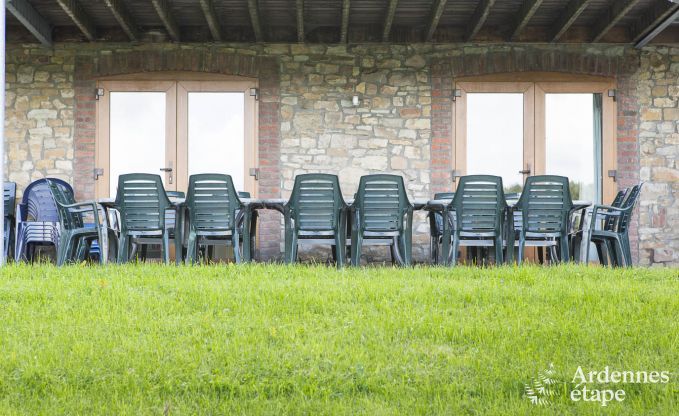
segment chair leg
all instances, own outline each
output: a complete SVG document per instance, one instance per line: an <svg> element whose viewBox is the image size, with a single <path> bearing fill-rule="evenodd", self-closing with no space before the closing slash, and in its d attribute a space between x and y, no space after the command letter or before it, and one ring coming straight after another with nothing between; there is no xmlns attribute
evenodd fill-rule
<svg viewBox="0 0 679 416"><path fill-rule="evenodd" d="M563 234L560 238L560 250L561 250L559 262L566 263L570 261L570 253L568 236Z"/></svg>
<svg viewBox="0 0 679 416"><path fill-rule="evenodd" d="M234 261L238 264L242 263L243 260L240 249L240 235L237 226L233 228L232 237L231 236L232 241L234 256ZM249 244L248 242L244 241L243 244Z"/></svg>
<svg viewBox="0 0 679 416"><path fill-rule="evenodd" d="M117 263L121 263L129 261L128 252L129 254L129 237L126 235L121 233L119 237Z"/></svg>
<svg viewBox="0 0 679 416"><path fill-rule="evenodd" d="M458 233L457 232L453 234L452 243L452 251L450 254L450 259L451 257L450 264L452 266L456 266L457 264L459 247L460 243L460 238ZM447 256L449 254L445 253L443 253Z"/></svg>
<svg viewBox="0 0 679 416"><path fill-rule="evenodd" d="M185 264L190 265L195 263L197 255L197 243L196 239L197 239L195 232L189 231L187 242L187 252L185 258Z"/></svg>
<svg viewBox="0 0 679 416"><path fill-rule="evenodd" d="M631 248L629 242L628 236L625 234L619 237L623 250L623 254L625 258L626 267L630 267L633 265L631 253Z"/></svg>
<svg viewBox="0 0 679 416"><path fill-rule="evenodd" d="M523 233L521 233L519 238L519 242L517 260L517 265L521 265L523 261L525 252L525 237Z"/></svg>
<svg viewBox="0 0 679 416"><path fill-rule="evenodd" d="M504 264L503 249L503 240L501 234L500 236L496 236L494 241L495 255L495 264L498 265Z"/></svg>

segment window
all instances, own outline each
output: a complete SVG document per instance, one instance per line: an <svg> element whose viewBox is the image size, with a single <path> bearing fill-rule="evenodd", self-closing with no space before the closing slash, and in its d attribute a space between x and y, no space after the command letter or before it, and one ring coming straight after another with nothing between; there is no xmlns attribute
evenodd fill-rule
<svg viewBox="0 0 679 416"><path fill-rule="evenodd" d="M610 80L598 80L575 81L562 74L504 74L500 76L469 78L456 82L455 87L462 94L455 101L453 171L455 176L470 174L494 174L502 177L506 192L520 192L527 175L550 174L566 176L570 179L573 198L595 202L611 200L616 192L615 180L604 173L615 169L615 101L606 93L614 86ZM523 81L531 76L535 79L547 79L543 82ZM521 81L511 81L514 77Z"/></svg>

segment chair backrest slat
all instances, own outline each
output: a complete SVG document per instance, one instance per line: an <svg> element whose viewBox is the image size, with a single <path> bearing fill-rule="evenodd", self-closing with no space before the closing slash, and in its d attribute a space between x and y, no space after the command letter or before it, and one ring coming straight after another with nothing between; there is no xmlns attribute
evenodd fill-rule
<svg viewBox="0 0 679 416"><path fill-rule="evenodd" d="M198 232L211 232L232 230L235 226L236 215L242 206L235 190L231 176L223 174L196 174L189 177L189 188L186 202L189 212L190 226Z"/></svg>
<svg viewBox="0 0 679 416"><path fill-rule="evenodd" d="M339 210L342 199L338 176L329 174L303 174L296 177L290 201L297 229L305 231L330 231L336 228L339 217Z"/></svg>
<svg viewBox="0 0 679 416"><path fill-rule="evenodd" d="M573 207L569 186L568 178L562 176L548 175L531 176L527 179L516 208L522 212L522 226L525 232L540 233L567 233L569 215Z"/></svg>
<svg viewBox="0 0 679 416"><path fill-rule="evenodd" d="M170 203L163 187L162 181L159 175L139 173L119 175L115 206L120 209L121 221L121 228L126 231L155 231L162 230L165 226L165 211L170 208Z"/></svg>
<svg viewBox="0 0 679 416"><path fill-rule="evenodd" d="M506 205L501 177L488 175L469 175L461 178L451 204L455 208L457 230L465 232L501 232L501 225Z"/></svg>
<svg viewBox="0 0 679 416"><path fill-rule="evenodd" d="M410 204L405 189L403 178L398 175L380 174L362 176L360 180L354 203L361 214L361 230L373 232L391 232L403 230L403 217L406 209Z"/></svg>

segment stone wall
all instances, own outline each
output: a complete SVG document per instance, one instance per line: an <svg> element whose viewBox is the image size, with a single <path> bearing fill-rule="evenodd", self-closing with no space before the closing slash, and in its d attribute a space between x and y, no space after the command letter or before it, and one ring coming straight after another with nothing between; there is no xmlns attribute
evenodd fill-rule
<svg viewBox="0 0 679 416"><path fill-rule="evenodd" d="M30 180L50 174L74 181L80 197L91 197L94 183L90 172L94 166L95 104L92 92L97 76L152 71L194 71L253 76L260 79L259 162L263 175L259 195L286 197L291 191L295 174L310 172L338 173L345 197L353 197L360 175L376 172L394 172L404 175L410 198L427 198L450 187L452 115L452 82L456 76L518 71L552 71L611 76L618 80L618 154L619 186L625 187L639 180L639 140L642 144L642 176L655 178L644 191L640 227L642 237L641 262L678 263L676 243L677 225L671 218L676 212L676 89L677 49L651 47L640 53L632 48L583 45L347 45L256 45L96 44L58 44L51 51L35 45L8 45L8 110L6 124L10 178L23 187ZM263 257L271 257L280 252L280 224L278 215L268 215L262 225ZM421 212L416 219L415 257L426 259L428 226ZM361 97L358 107L350 103L353 94ZM653 203L655 194L667 195ZM668 132L674 119L675 131Z"/></svg>
<svg viewBox="0 0 679 416"><path fill-rule="evenodd" d="M641 112L641 121L639 129L640 163L640 179L645 182L640 202L639 229L640 248L639 261L642 265L679 264L679 71L679 48L668 48L645 48L641 54L640 68L635 77L637 81L637 94Z"/></svg>
<svg viewBox="0 0 679 416"><path fill-rule="evenodd" d="M73 85L74 57L72 52L63 50L48 54L26 49L7 54L6 73L6 114L5 127L6 149L6 177L18 184L18 193L33 180L48 176L56 177L72 182L74 149L73 137L74 117L74 90Z"/></svg>

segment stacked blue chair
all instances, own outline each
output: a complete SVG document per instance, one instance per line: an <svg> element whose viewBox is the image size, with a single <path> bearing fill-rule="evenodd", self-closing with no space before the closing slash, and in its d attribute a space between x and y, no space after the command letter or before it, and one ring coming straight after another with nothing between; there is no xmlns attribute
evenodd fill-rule
<svg viewBox="0 0 679 416"><path fill-rule="evenodd" d="M4 233L3 237L4 241L4 259L7 260L10 252L10 248L14 242L15 211L16 187L16 183L12 182L4 182Z"/></svg>
<svg viewBox="0 0 679 416"><path fill-rule="evenodd" d="M49 188L48 179L67 192L73 193L72 187L66 182L60 179L48 178L35 181L27 186L24 192L21 203L17 205L15 257L16 260L33 260L36 247L41 246L53 246L58 249L59 239L59 217L56 205Z"/></svg>

